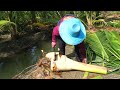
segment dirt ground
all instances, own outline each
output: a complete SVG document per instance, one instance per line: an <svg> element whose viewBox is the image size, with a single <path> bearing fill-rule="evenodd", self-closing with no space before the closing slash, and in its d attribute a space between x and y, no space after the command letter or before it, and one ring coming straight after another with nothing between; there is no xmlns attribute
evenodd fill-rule
<svg viewBox="0 0 120 90"><path fill-rule="evenodd" d="M69 71L67 72L63 72L62 74L62 78L60 79L83 79L84 73L86 72L78 71ZM118 74L107 74L105 75L93 73L89 73L88 77L86 79L94 78L95 77L100 75L102 78L103 79L120 79L120 75Z"/></svg>

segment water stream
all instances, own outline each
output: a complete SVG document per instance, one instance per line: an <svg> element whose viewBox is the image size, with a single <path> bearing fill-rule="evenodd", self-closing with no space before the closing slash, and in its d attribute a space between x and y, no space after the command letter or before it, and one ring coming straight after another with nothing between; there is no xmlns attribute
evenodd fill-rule
<svg viewBox="0 0 120 90"><path fill-rule="evenodd" d="M47 41L39 41L38 45L34 46L31 48L20 53L16 54L12 57L8 58L0 59L0 79L10 79L14 76L19 73L27 67L34 64L38 61L38 58L42 57L42 53L41 50L44 50L44 52L48 52L52 50L51 45L51 41L49 40Z"/></svg>

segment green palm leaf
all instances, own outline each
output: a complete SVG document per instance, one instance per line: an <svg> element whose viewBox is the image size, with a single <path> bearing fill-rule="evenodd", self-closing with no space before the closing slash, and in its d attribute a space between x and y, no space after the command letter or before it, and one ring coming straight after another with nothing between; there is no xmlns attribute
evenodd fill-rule
<svg viewBox="0 0 120 90"><path fill-rule="evenodd" d="M118 58L116 59L120 60L120 37L118 33L114 31L108 32L110 31L104 31L106 34L107 40L110 42L107 44L110 44L106 46L108 46L107 50L113 55L116 56L113 58Z"/></svg>
<svg viewBox="0 0 120 90"><path fill-rule="evenodd" d="M86 55L88 55L87 58L90 54L91 53L92 53L96 54L93 56L97 56L96 57L94 60L94 61L91 62L97 63L99 62L100 64L100 62L104 64L106 66L111 68L115 68L120 67L120 60L119 62L120 58L120 37L118 32L114 31L112 31L100 30L100 31L93 33L89 33L88 31L86 41L87 45L88 43L88 48L91 48L92 51L89 52L89 54ZM99 58L97 58L97 57L101 57L101 59Z"/></svg>
<svg viewBox="0 0 120 90"><path fill-rule="evenodd" d="M107 42L107 40L105 36L104 38L105 34L105 33L101 31L102 32L91 33L93 34L89 33L87 35L86 42L87 42L89 46L96 54L104 59L106 59L108 62L109 58L109 55L105 49L106 43L105 42ZM103 43L103 42L104 42L104 43Z"/></svg>

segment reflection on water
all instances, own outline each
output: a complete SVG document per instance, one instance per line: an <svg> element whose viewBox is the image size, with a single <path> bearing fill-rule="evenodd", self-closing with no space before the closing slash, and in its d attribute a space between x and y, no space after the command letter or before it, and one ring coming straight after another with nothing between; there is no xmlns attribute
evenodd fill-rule
<svg viewBox="0 0 120 90"><path fill-rule="evenodd" d="M24 51L18 54L17 54L14 56L13 57L0 59L0 79L8 79L12 78L15 74L17 74L23 70L27 67L31 65L36 63L38 59L38 58L42 57L42 53L41 50L44 50L44 52L48 52L51 51L51 42L50 40L48 41L39 41L39 44L35 46L30 49Z"/></svg>

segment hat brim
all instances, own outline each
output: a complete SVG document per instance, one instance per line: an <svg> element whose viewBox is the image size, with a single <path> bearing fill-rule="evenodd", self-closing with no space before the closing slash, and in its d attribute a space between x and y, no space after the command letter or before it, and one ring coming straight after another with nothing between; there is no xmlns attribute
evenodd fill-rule
<svg viewBox="0 0 120 90"><path fill-rule="evenodd" d="M84 25L80 22L82 21L79 21L80 25L80 31L78 36L76 37L72 37L69 33L68 24L69 26L69 20L65 20L67 21L64 21L60 24L59 31L61 37L65 43L72 45L76 45L81 43L86 37L86 31Z"/></svg>

